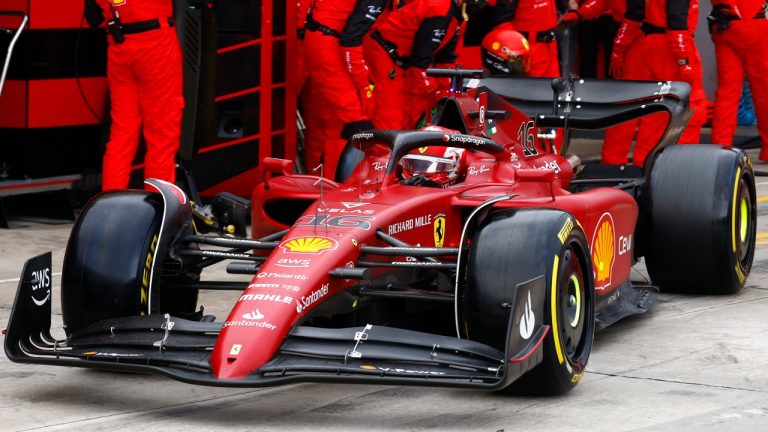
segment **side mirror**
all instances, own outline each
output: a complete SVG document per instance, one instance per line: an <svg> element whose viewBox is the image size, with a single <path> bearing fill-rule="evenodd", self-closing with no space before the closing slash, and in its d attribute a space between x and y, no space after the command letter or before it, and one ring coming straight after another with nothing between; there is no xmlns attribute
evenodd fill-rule
<svg viewBox="0 0 768 432"><path fill-rule="evenodd" d="M285 159L266 157L262 161L262 175L265 184L265 188L269 189L269 179L275 174L284 175L288 175L292 174L293 170L294 161Z"/></svg>

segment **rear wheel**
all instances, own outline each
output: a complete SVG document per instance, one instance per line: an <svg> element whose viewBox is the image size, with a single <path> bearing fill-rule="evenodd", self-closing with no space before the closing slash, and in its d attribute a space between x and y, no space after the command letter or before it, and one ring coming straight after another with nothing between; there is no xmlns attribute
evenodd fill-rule
<svg viewBox="0 0 768 432"><path fill-rule="evenodd" d="M166 312L177 315L195 312L197 297L197 289L183 288L169 282L177 282L186 276L160 278L159 286L152 286L153 296L158 295L160 300L154 307L149 304L149 283L153 270L162 272L162 263L154 263L163 210L162 200L159 195L141 191L119 191L99 195L87 204L74 226L67 246L62 275L62 311L65 331L70 334L94 322L110 318ZM157 257L160 261L166 257Z"/></svg>
<svg viewBox="0 0 768 432"><path fill-rule="evenodd" d="M473 241L467 268L467 288L462 297L462 321L464 336L493 346L503 351L506 343L509 312L503 305L513 303L517 286L543 275L546 295L543 323L552 326L543 344L544 361L503 391L530 394L562 394L574 387L580 380L590 355L595 328L593 280L586 237L571 215L560 211L535 209L498 212L478 233Z"/></svg>
<svg viewBox="0 0 768 432"><path fill-rule="evenodd" d="M725 294L735 292L743 287L751 269L755 249L756 231L756 205L754 175L746 155L739 150L706 145L689 146L669 146L659 157L652 168L650 182L650 206L647 210L650 223L649 247L645 255L647 268L653 282L666 291Z"/></svg>

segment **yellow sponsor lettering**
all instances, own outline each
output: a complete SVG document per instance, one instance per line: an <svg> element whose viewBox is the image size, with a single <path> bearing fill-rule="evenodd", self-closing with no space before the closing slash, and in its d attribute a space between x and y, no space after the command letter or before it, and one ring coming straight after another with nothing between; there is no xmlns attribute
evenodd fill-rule
<svg viewBox="0 0 768 432"><path fill-rule="evenodd" d="M140 291L140 300L141 308L140 315L144 315L148 310L148 292L151 279L151 273L155 250L156 250L158 239L158 235L155 235L150 246L150 249L145 260L142 278L142 283Z"/></svg>
<svg viewBox="0 0 768 432"><path fill-rule="evenodd" d="M569 217L566 221L561 229L558 234L558 238L560 239L562 245L563 244L564 244L565 239L569 236L574 226L574 224L573 219Z"/></svg>
<svg viewBox="0 0 768 432"><path fill-rule="evenodd" d="M571 378L571 382L574 384L579 383L583 376L583 373L574 373Z"/></svg>
<svg viewBox="0 0 768 432"><path fill-rule="evenodd" d="M739 264L740 263L736 263L734 267L737 276L740 284L744 283L745 279L745 276Z"/></svg>

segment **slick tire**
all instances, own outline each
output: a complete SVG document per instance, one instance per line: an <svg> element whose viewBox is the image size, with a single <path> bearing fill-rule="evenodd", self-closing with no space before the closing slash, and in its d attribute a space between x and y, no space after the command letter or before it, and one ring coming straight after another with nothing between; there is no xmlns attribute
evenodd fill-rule
<svg viewBox="0 0 768 432"><path fill-rule="evenodd" d="M645 254L646 265L652 281L665 291L718 294L734 293L743 287L751 269L755 250L756 228L756 191L752 167L746 155L740 150L708 145L677 145L666 148L655 162L650 174L649 189L650 202L645 211L650 224L649 247Z"/></svg>
<svg viewBox="0 0 768 432"><path fill-rule="evenodd" d="M505 393L553 395L566 393L580 381L590 355L595 330L593 277L587 240L581 228L572 216L562 211L543 209L528 209L498 212L491 216L489 222L479 230L472 243L467 266L467 287L462 296L462 311L461 318L465 337L505 350L510 310L503 305L514 303L512 297L518 285L543 275L545 279L546 298L543 322L551 326L543 345L543 362L501 391Z"/></svg>
<svg viewBox="0 0 768 432"><path fill-rule="evenodd" d="M147 192L126 190L105 193L97 196L86 205L72 230L64 258L62 280L62 312L65 331L68 335L92 323L109 318L141 315L149 313L168 312L177 314L194 312L197 298L197 290L162 292L158 309L150 311L148 301L148 285L160 228L163 209L162 200L159 195Z"/></svg>

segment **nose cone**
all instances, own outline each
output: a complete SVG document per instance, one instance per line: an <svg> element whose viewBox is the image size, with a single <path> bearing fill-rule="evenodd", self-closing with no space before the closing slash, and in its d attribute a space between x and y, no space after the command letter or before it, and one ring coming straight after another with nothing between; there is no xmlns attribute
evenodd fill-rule
<svg viewBox="0 0 768 432"><path fill-rule="evenodd" d="M269 301L259 302L240 301L225 322L211 357L211 366L214 377L218 379L236 379L246 377L264 365L274 354L290 328L290 322L296 315L292 297L286 296L272 295Z"/></svg>
<svg viewBox="0 0 768 432"><path fill-rule="evenodd" d="M357 246L357 241L340 242L338 237L299 234L298 236L292 235L279 246L264 263L234 306L223 326L211 356L210 363L214 377L218 379L237 379L251 375L272 359L296 322L304 315L342 286L329 283L328 270L342 265L352 259L353 248Z"/></svg>

